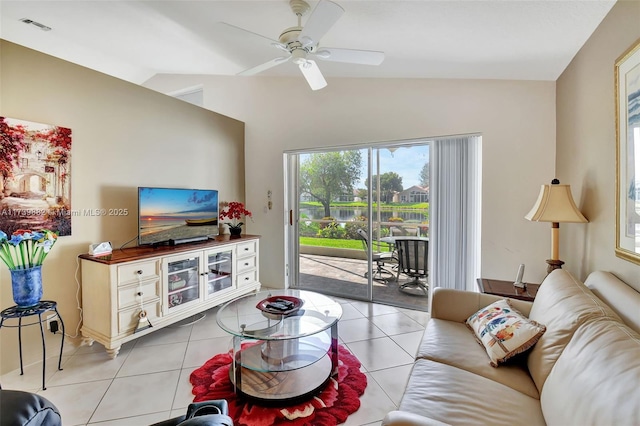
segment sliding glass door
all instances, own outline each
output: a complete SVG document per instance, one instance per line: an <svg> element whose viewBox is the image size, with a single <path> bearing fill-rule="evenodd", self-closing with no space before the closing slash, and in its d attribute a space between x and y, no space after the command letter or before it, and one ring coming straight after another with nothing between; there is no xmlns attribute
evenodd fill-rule
<svg viewBox="0 0 640 426"><path fill-rule="evenodd" d="M377 147L372 150L373 169L371 177L372 214L372 240L378 244L374 249L382 260L382 266L374 264L373 269L380 272L372 282L372 301L427 310L428 295L415 279L428 284L428 265L422 276L410 276L403 272L402 265L406 268L414 265L401 264L395 242L397 238L421 239L427 248L429 237L430 143L423 141L416 143L381 147ZM392 257L386 255L385 250L392 251Z"/></svg>
<svg viewBox="0 0 640 426"><path fill-rule="evenodd" d="M307 289L352 299L366 300L426 310L427 298L423 292L400 291L399 282L408 278L399 273L392 236L411 236L429 238L429 143L425 141L413 141L402 143L316 151L291 152L286 154L287 173L286 178L288 212L287 239L288 278L290 287Z"/></svg>
<svg viewBox="0 0 640 426"><path fill-rule="evenodd" d="M289 277L291 286L354 299L370 300L368 280L365 276L367 265L367 256L357 230L366 228L366 222L361 219L367 215L367 196L363 200L356 192L367 173L368 163L368 148L290 153L290 170L296 171L288 189L290 196L290 215L289 238L291 254L289 258L290 270L294 273Z"/></svg>

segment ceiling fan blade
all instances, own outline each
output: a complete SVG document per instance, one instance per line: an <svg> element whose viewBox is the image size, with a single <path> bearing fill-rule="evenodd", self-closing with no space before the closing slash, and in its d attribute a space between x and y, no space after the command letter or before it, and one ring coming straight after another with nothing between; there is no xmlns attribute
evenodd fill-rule
<svg viewBox="0 0 640 426"><path fill-rule="evenodd" d="M286 46L278 41L238 27L222 22L214 23L220 31L224 33L225 38L228 37L235 40L241 40L258 45L264 45L278 48L282 50L288 51Z"/></svg>
<svg viewBox="0 0 640 426"><path fill-rule="evenodd" d="M320 59L327 61L350 63L368 65L380 65L383 61L385 57L384 52L378 51L373 51L337 48L323 48L313 53L313 54Z"/></svg>
<svg viewBox="0 0 640 426"><path fill-rule="evenodd" d="M312 90L318 90L323 88L328 85L315 61L311 60L307 60L304 62L299 64L299 67L304 76Z"/></svg>
<svg viewBox="0 0 640 426"><path fill-rule="evenodd" d="M247 76L254 75L274 67L280 64L288 61L291 57L277 57L267 62L251 68L243 71L237 74L241 76Z"/></svg>
<svg viewBox="0 0 640 426"><path fill-rule="evenodd" d="M317 44L320 40L337 21L341 17L344 12L343 8L337 4L327 0L321 0L311 14L303 28L298 38L298 39L305 47L311 45Z"/></svg>

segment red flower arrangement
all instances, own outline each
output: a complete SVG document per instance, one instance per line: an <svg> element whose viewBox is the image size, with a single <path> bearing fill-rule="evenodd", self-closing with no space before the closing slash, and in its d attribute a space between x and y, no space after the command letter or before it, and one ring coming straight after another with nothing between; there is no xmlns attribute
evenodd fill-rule
<svg viewBox="0 0 640 426"><path fill-rule="evenodd" d="M252 217L252 213L246 209L243 203L239 202L229 202L222 210L220 213L220 219L224 219L226 218L231 219L231 223L227 223L230 230L240 230L244 223L240 221L243 217Z"/></svg>

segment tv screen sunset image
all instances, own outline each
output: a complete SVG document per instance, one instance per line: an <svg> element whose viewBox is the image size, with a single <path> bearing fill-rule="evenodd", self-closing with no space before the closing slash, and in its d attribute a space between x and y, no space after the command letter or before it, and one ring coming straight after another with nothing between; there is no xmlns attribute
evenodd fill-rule
<svg viewBox="0 0 640 426"><path fill-rule="evenodd" d="M218 192L214 190L182 189L139 187L139 244L152 244L175 240L204 236L214 236L218 234Z"/></svg>

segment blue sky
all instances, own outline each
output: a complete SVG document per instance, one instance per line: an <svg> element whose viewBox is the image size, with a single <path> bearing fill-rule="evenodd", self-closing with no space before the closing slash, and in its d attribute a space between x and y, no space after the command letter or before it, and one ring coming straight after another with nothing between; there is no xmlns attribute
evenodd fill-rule
<svg viewBox="0 0 640 426"><path fill-rule="evenodd" d="M429 144L424 144L426 145L398 147L392 152L387 148L373 149L373 173L377 174L377 154L380 153L380 164L381 174L389 172L394 172L402 177L403 190L420 183L420 172L425 163L429 162ZM364 183L367 176L367 149L361 149L363 162L361 170L361 179L356 185L356 189L367 188ZM300 157L302 163L312 154L302 154Z"/></svg>
<svg viewBox="0 0 640 426"><path fill-rule="evenodd" d="M419 175L425 163L429 161L429 145L417 146L399 147L392 153L386 148L379 149L380 157L380 164L381 174L388 172L394 172L402 177L403 188L406 189L414 185L420 185L420 180ZM366 152L364 150L363 161L363 165L360 183L356 186L359 188L365 188L364 181L367 175ZM378 151L374 149L373 154L373 159L374 175L376 172L376 155Z"/></svg>

